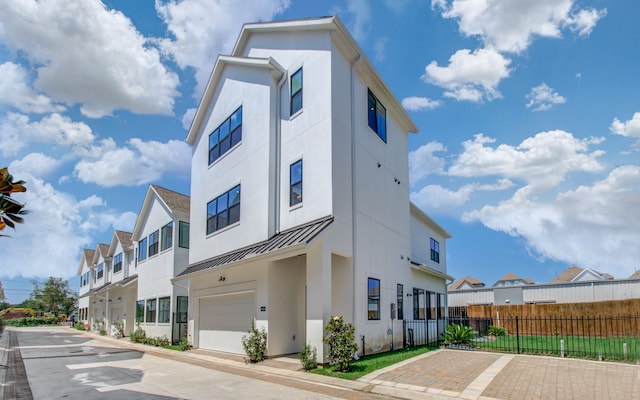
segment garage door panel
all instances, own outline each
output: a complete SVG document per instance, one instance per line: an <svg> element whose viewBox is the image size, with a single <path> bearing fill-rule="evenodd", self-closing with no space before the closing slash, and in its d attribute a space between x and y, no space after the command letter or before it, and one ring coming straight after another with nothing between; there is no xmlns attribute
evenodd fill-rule
<svg viewBox="0 0 640 400"><path fill-rule="evenodd" d="M199 304L199 347L204 348L239 353L243 353L241 342L242 337L246 335L248 330L255 315L255 309L254 292L248 293L226 295L200 299Z"/></svg>

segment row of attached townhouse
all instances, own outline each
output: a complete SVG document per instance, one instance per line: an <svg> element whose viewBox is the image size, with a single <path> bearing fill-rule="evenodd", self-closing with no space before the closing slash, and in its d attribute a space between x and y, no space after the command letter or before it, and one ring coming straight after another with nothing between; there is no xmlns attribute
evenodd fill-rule
<svg viewBox="0 0 640 400"><path fill-rule="evenodd" d="M306 343L317 348L319 360L326 360L322 338L329 317L339 315L355 325L361 355L404 346L403 320L427 320L445 317L447 281L453 280L446 272L446 240L452 236L409 200L408 136L418 129L337 17L315 19L251 24L244 25L231 55L218 57L186 139L192 146L190 205L170 206L157 186L151 186L132 234L139 258L129 267L131 287L137 287L136 301L124 309L127 317L137 309L138 320L149 334L178 338L187 333L192 346L242 354L241 340L253 321L268 334L268 356L299 352ZM116 318L115 314L90 307L107 298L113 279L102 288L92 287L82 299L89 298L90 318ZM182 223L190 223L186 247L174 245L162 253L167 231L180 236ZM96 270L100 256L92 256L93 266L82 260L78 273ZM130 331L132 319L126 318L126 326Z"/></svg>

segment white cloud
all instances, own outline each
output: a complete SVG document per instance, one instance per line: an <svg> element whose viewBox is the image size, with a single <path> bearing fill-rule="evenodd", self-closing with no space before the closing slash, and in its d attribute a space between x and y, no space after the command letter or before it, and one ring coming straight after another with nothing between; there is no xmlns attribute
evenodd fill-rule
<svg viewBox="0 0 640 400"><path fill-rule="evenodd" d="M622 122L618 118L614 118L614 119L610 127L611 132L615 134L621 135L627 137L636 137L640 138L640 112L635 112L633 116L630 120Z"/></svg>
<svg viewBox="0 0 640 400"><path fill-rule="evenodd" d="M35 113L62 112L65 108L60 105L53 104L50 98L36 92L29 86L27 74L26 70L20 65L10 62L6 62L0 65L0 104L4 104L16 108L21 111L27 113L31 112Z"/></svg>
<svg viewBox="0 0 640 400"><path fill-rule="evenodd" d="M409 96L401 100L402 106L406 109L410 111L414 111L429 110L434 109L438 107L443 103L439 100L434 100L424 97Z"/></svg>
<svg viewBox="0 0 640 400"><path fill-rule="evenodd" d="M588 139L577 139L570 133L560 130L553 130L539 133L532 137L526 139L517 146L502 144L495 147L486 146L496 141L481 134L476 135L473 140L463 142L464 150L454 161L448 171L448 175L466 177L475 177L495 175L510 178L520 179L526 183L532 193L552 187L562 182L567 174L574 171L591 172L599 171L603 168L597 160L604 152L597 150L589 153L589 145L601 143L602 138Z"/></svg>
<svg viewBox="0 0 640 400"><path fill-rule="evenodd" d="M553 199L547 202L539 202L517 192L512 198L495 205L487 205L478 210L467 213L462 217L466 222L479 221L489 228L523 238L529 247L544 257L572 264L596 268L619 277L626 277L632 273L640 256L640 231L636 228L640 223L640 166L629 165L615 169L604 179L589 186L581 186L575 190L560 193Z"/></svg>
<svg viewBox="0 0 640 400"><path fill-rule="evenodd" d="M542 111L550 109L553 105L566 103L566 99L544 83L532 88L530 93L525 97L530 100L525 107L532 108L532 111Z"/></svg>
<svg viewBox="0 0 640 400"><path fill-rule="evenodd" d="M193 119L197 110L196 108L191 108L187 109L183 116L181 120L183 128L187 130L190 129Z"/></svg>
<svg viewBox="0 0 640 400"><path fill-rule="evenodd" d="M436 142L430 142L411 152L410 151L408 156L409 162L409 172L410 180L412 184L431 174L439 174L443 173L443 168L445 164L445 160L435 155L434 153L443 152L447 150L442 143Z"/></svg>
<svg viewBox="0 0 640 400"><path fill-rule="evenodd" d="M509 66L512 61L492 49L479 49L473 52L468 49L461 49L449 58L449 66L443 67L439 66L434 60L425 69L425 73L422 78L425 81L446 89L445 96L451 97L460 100L479 102L484 99L491 100L501 97L497 87L501 80L508 77L510 73Z"/></svg>
<svg viewBox="0 0 640 400"><path fill-rule="evenodd" d="M48 156L42 153L31 153L19 160L13 161L10 166L11 173L15 176L30 175L42 179L52 175L61 164L61 161Z"/></svg>
<svg viewBox="0 0 640 400"><path fill-rule="evenodd" d="M179 82L177 75L169 70L161 63L159 51L137 31L129 19L119 11L107 9L104 4L96 0L75 1L61 0L40 1L30 0L5 0L0 18L0 25L4 28L0 34L0 42L25 53L37 72L35 87L56 101L72 104L80 103L82 113L89 117L96 118L108 115L115 109L124 109L143 114L171 114Z"/></svg>
<svg viewBox="0 0 640 400"><path fill-rule="evenodd" d="M381 37L376 40L374 44L374 59L377 61L384 61L386 58L386 47L388 43L389 39L386 37Z"/></svg>
<svg viewBox="0 0 640 400"><path fill-rule="evenodd" d="M173 39L162 39L159 43L163 51L172 57L181 68L193 67L196 71L197 89L196 97L203 92L208 81L213 63L218 54L228 54L232 50L241 27L243 23L270 20L290 6L290 0L247 0L243 1L227 0L193 0L171 1L156 0L155 6L159 15L165 22L169 31L173 35Z"/></svg>
<svg viewBox="0 0 640 400"><path fill-rule="evenodd" d="M371 8L368 0L350 0L347 4L348 11L354 16L354 20L351 26L351 33L357 41L364 41L367 35L367 33L371 25Z"/></svg>
<svg viewBox="0 0 640 400"><path fill-rule="evenodd" d="M30 144L36 143L43 144L50 144L73 148L90 146L93 142L95 138L90 127L82 122L73 122L70 118L56 113L46 116L39 121L30 122L29 117L25 115L16 113L8 113L0 123L0 148L3 156L10 156L15 155L22 149Z"/></svg>
<svg viewBox="0 0 640 400"><path fill-rule="evenodd" d="M535 1L491 0L432 0L432 8L440 10L444 18L454 19L458 22L460 32L466 36L478 36L486 47L490 47L502 52L521 52L527 49L534 37L558 38L562 36L562 28L566 27L582 36L588 36L595 26L598 20L606 15L606 10L597 10L589 8L580 9L575 6L575 0L539 0Z"/></svg>
<svg viewBox="0 0 640 400"><path fill-rule="evenodd" d="M513 183L507 179L501 179L493 184L482 184L474 183L464 185L457 190L451 190L439 185L429 185L425 186L417 192L411 192L411 200L420 207L434 213L447 213L463 206L469 201L473 193L479 191L501 191L512 187Z"/></svg>
<svg viewBox="0 0 640 400"><path fill-rule="evenodd" d="M111 187L120 185L127 186L137 186L156 181L166 174L181 176L189 175L191 160L191 149L184 141L172 140L166 143L154 141L144 141L140 139L134 138L128 141L128 147L113 148L101 153L96 160L81 160L75 167L74 173L83 183L94 183L103 187Z"/></svg>

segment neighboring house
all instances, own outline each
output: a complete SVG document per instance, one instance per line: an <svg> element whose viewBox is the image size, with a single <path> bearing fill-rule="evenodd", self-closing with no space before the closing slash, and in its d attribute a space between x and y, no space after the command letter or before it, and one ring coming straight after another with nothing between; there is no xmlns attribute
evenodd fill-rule
<svg viewBox="0 0 640 400"><path fill-rule="evenodd" d="M497 281L492 287L508 287L513 286L530 285L535 283L534 281L528 278L521 278L513 273L509 272L504 276Z"/></svg>
<svg viewBox="0 0 640 400"><path fill-rule="evenodd" d="M635 271L631 276L630 275L628 279L640 279L640 270Z"/></svg>
<svg viewBox="0 0 640 400"><path fill-rule="evenodd" d="M137 245L137 300L135 304L135 321L146 332L147 336L160 337L164 336L174 342L178 341L186 335L186 316L188 300L187 288L172 284L172 279L187 268L189 253L189 207L190 203L189 196L184 195L156 185L150 185L145 197L132 234L132 239Z"/></svg>
<svg viewBox="0 0 640 400"><path fill-rule="evenodd" d="M355 325L360 354L384 351L403 346L403 319L434 319L445 314L447 281L445 251L449 234L409 201L408 135L418 129L337 17L253 24L244 25L231 55L218 57L186 140L193 146L191 185L191 243L188 268L174 280L176 288L189 288L189 330L194 347L242 353L241 338L246 335L252 321L268 332L268 356L296 353L307 343L317 348L319 361L326 360L322 338L329 317L339 315ZM160 218L145 224L142 212L133 235L139 241L161 225ZM159 293L142 294L146 265L139 263L139 300L159 297Z"/></svg>
<svg viewBox="0 0 640 400"><path fill-rule="evenodd" d="M570 266L549 283L564 283L583 282L605 280L611 280L615 278L612 275L604 273L601 273L595 270L588 268L582 268L575 266Z"/></svg>
<svg viewBox="0 0 640 400"><path fill-rule="evenodd" d="M93 286L95 267L94 269L93 259L95 255L95 250L91 249L83 249L80 258L77 273L80 277L80 285L78 295L78 321L86 324L90 326L90 311L91 300L90 293Z"/></svg>
<svg viewBox="0 0 640 400"><path fill-rule="evenodd" d="M485 283L484 283L476 278L470 276L466 276L457 280L449 285L448 288L449 291L454 290L464 289L481 288L485 288Z"/></svg>

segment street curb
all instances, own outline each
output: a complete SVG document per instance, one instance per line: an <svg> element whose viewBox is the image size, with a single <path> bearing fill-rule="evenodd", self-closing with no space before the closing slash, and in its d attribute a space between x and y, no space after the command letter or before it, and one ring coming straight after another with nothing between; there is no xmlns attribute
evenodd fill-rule
<svg viewBox="0 0 640 400"><path fill-rule="evenodd" d="M4 330L0 336L0 399L5 399L5 394L6 380L9 366L8 365L9 345L10 341L9 338L11 333L9 328L5 326Z"/></svg>

